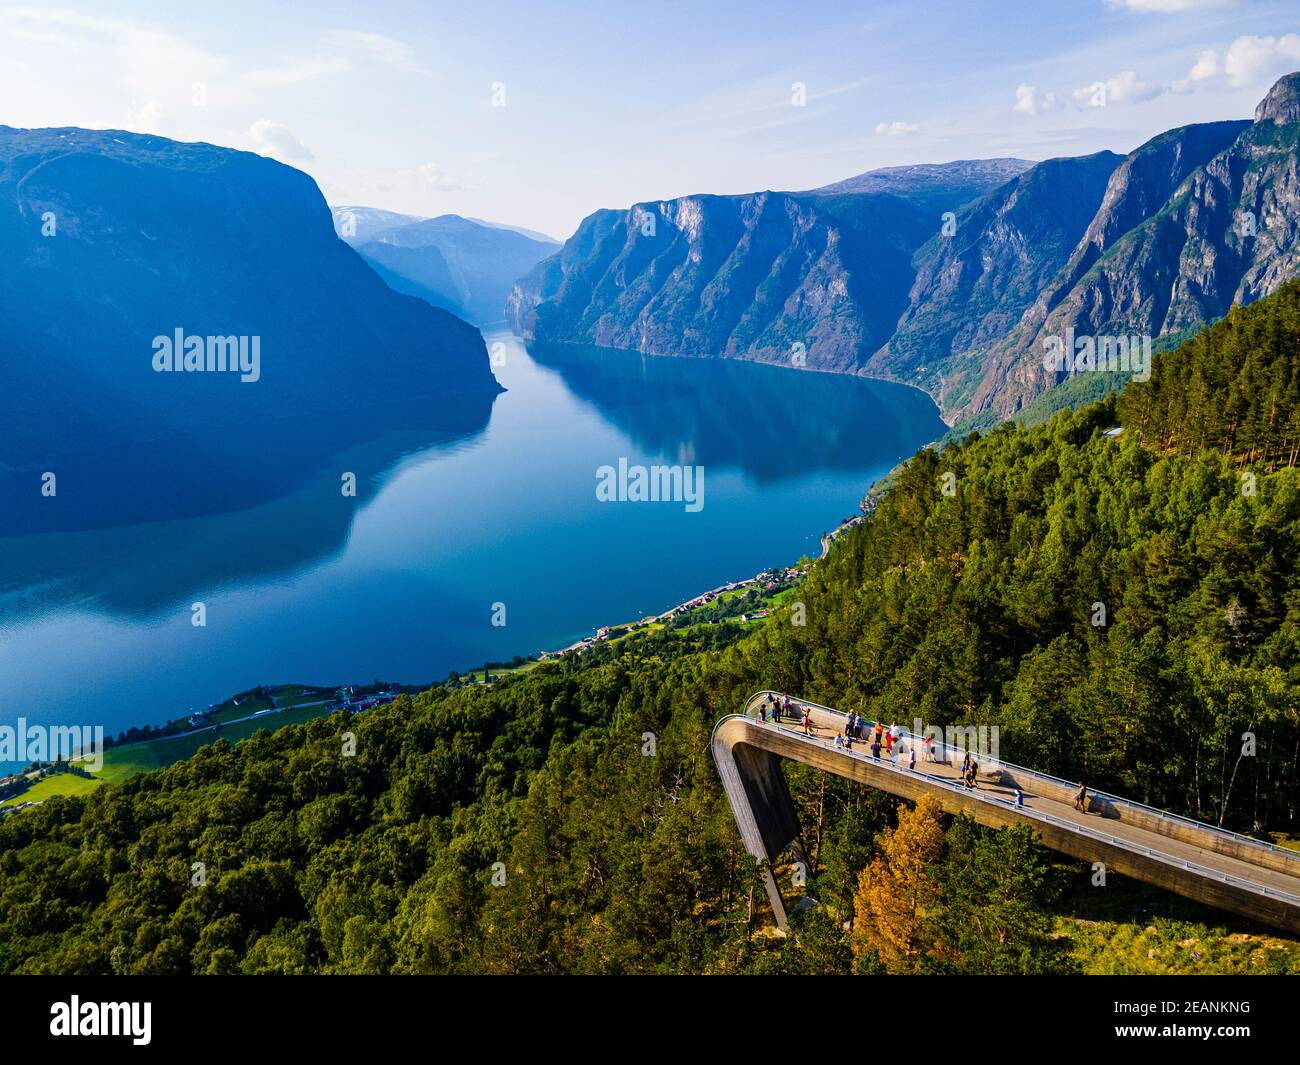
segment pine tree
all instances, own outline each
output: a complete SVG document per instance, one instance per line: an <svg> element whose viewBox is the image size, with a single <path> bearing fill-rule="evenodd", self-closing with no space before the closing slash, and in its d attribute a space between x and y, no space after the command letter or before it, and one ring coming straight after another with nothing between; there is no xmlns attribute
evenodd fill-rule
<svg viewBox="0 0 1300 1065"><path fill-rule="evenodd" d="M927 915L938 905L938 890L929 869L940 858L942 847L941 805L935 796L925 795L911 809L900 809L897 827L884 833L880 843L881 853L861 873L856 896L853 934L855 958L875 951L890 973L914 972L918 968L922 946L919 935Z"/></svg>

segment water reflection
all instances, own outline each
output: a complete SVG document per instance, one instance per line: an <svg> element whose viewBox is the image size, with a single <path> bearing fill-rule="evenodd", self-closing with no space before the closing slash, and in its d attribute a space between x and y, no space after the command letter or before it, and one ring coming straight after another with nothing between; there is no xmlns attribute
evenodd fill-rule
<svg viewBox="0 0 1300 1065"><path fill-rule="evenodd" d="M31 487L31 476L1 484L8 505L3 528L12 534L0 541L0 622L39 615L66 606L84 606L132 617L147 617L186 599L196 590L290 574L337 554L344 547L354 515L372 499L407 457L432 449L470 446L485 430L495 396L470 396L447 408L395 404L374 412L369 419L337 424L302 418L286 420L232 440L222 453L175 437L148 453L114 454L96 468L87 460L60 465L58 497L43 500ZM355 474L355 496L343 495L343 473Z"/></svg>
<svg viewBox="0 0 1300 1065"><path fill-rule="evenodd" d="M0 720L78 721L89 707L109 731L169 719L259 683L425 682L478 663L563 646L603 625L662 610L713 585L817 551L817 535L847 513L872 480L945 429L926 396L899 386L756 365L570 349L528 352L508 337L499 377L509 391L475 406L461 401L453 412L415 408L345 425L322 419L278 420L258 437L242 433L203 452L167 447L119 468L116 454L86 468L76 493L64 488L77 471L65 464L57 511L34 513L1 483L0 512L12 527L25 505L28 523L0 542ZM705 508L602 504L595 495L595 470L620 458L705 464L708 484ZM208 626L191 626L190 603L207 604ZM357 497L340 494L342 471L357 473ZM508 626L491 624L496 602L508 604Z"/></svg>
<svg viewBox="0 0 1300 1065"><path fill-rule="evenodd" d="M556 346L533 345L528 352L537 363L559 374L567 388L648 452L666 454L678 463L699 463L709 467L737 467L754 482L769 483L805 475L813 470L851 470L889 455L899 461L944 431L931 398L918 390L866 379L723 359L662 357L572 345Z"/></svg>

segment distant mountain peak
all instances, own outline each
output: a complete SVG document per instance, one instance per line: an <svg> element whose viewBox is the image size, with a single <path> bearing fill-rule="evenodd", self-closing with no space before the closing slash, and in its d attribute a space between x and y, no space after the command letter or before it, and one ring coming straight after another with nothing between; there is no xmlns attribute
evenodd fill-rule
<svg viewBox="0 0 1300 1065"><path fill-rule="evenodd" d="M337 205L330 207L336 232L344 241L355 244L370 240L382 232L421 221L423 217L358 205Z"/></svg>
<svg viewBox="0 0 1300 1065"><path fill-rule="evenodd" d="M589 216L561 250L516 283L509 302L511 324L528 339L630 348L646 354L686 354L784 363L901 380L930 390L951 424L1009 418L1083 368L1054 369L1043 357L1049 341L1066 337L1167 343L1273 291L1300 272L1300 77L1299 71L1278 79L1250 119L1191 123L1156 135L1123 157L1108 151L1035 163L1008 157L884 167L805 192L764 192L735 197L696 196L640 206L664 221L643 234L628 212L604 211ZM1075 383L1075 395L1111 387L1125 369L1108 365L1108 374Z"/></svg>
<svg viewBox="0 0 1300 1065"><path fill-rule="evenodd" d="M470 221L489 228L506 230L517 233L539 242L552 244L558 247L563 241L541 232L523 227L490 221L470 216L464 216Z"/></svg>
<svg viewBox="0 0 1300 1065"><path fill-rule="evenodd" d="M332 208L336 233L359 253L392 288L453 312L481 326L493 326L503 318L507 296L514 281L559 248L558 242L517 228L449 213L431 217L418 217L371 207L339 205Z"/></svg>
<svg viewBox="0 0 1300 1065"><path fill-rule="evenodd" d="M1270 119L1280 124L1300 123L1300 72L1294 72L1284 76L1277 81L1257 107L1255 113L1256 122Z"/></svg>
<svg viewBox="0 0 1300 1065"><path fill-rule="evenodd" d="M1033 161L1008 157L990 159L956 160L944 163L925 163L877 168L810 191L821 194L862 193L880 192L905 195L909 192L934 189L955 183L964 185L974 180L992 187L1013 179L1035 165Z"/></svg>
<svg viewBox="0 0 1300 1065"><path fill-rule="evenodd" d="M473 227L516 233L542 243L559 246L562 242L550 236L527 228L451 213L430 216L416 215L360 205L340 205L331 206L336 230L341 238L355 244L371 240L384 232L424 222L435 222L468 230Z"/></svg>

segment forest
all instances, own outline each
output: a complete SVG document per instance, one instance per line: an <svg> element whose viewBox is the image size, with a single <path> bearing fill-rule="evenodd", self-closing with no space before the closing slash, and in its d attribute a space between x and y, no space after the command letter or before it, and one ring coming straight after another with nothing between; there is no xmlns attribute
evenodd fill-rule
<svg viewBox="0 0 1300 1065"><path fill-rule="evenodd" d="M1300 284L1292 283L1158 357L1151 380L1031 428L1010 424L914 456L894 476L870 518L846 533L773 614L754 629L724 624L645 633L484 686L437 686L351 718L343 713L201 750L188 760L82 796L56 799L0 821L0 973L554 973L1300 971L1300 944L1136 884L1091 890L1084 867L1044 851L1025 830L994 831L791 765L787 772L814 862L807 890L820 904L800 912L789 936L776 936L709 755L710 729L757 688L779 689L886 721L998 725L1003 757L1245 832L1291 834L1300 800L1300 393Z"/></svg>
<svg viewBox="0 0 1300 1065"><path fill-rule="evenodd" d="M1290 281L1268 299L1247 307L1234 306L1223 319L1192 337L1174 352L1156 360L1150 382L1135 383L1126 390L1120 405L1125 422L1155 449L1190 456L1207 449L1236 457L1241 467L1257 463L1268 469L1296 465L1300 450L1300 282Z"/></svg>

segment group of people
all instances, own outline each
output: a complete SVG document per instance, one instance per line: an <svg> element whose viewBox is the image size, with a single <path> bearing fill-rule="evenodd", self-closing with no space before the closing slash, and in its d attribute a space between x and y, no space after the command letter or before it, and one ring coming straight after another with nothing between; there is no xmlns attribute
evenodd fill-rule
<svg viewBox="0 0 1300 1065"><path fill-rule="evenodd" d="M887 728L880 722L875 722L868 734L872 739L873 745L883 746L887 754L891 754L895 745L899 743L901 736L901 730L897 724L892 724ZM868 723L856 713L850 712L846 718L843 734L846 739L863 739L863 729Z"/></svg>
<svg viewBox="0 0 1300 1065"><path fill-rule="evenodd" d="M846 716L843 732L835 735L834 746L839 750L852 750L855 742L869 739L869 747L873 760L880 761L882 748L887 759L898 765L905 750L907 767L914 770L916 763L916 743L913 737L903 738L901 728L896 723L885 727L881 722L869 723L854 711ZM760 720L778 723L785 718L798 719L805 735L814 736L818 729L810 706L793 704L790 698L769 693L758 707ZM964 753L960 774L961 781L967 790L978 790L978 763L969 750ZM925 761L938 762L933 736L927 735L921 740ZM1086 783L1081 783L1073 801L1075 809L1086 813L1088 794ZM1015 787L1012 801L1017 808L1024 808L1024 798L1020 788Z"/></svg>
<svg viewBox="0 0 1300 1065"><path fill-rule="evenodd" d="M916 743L914 737L903 738L901 729L896 723L885 727L881 722L869 723L854 711L846 715L843 732L835 735L834 745L837 750L853 750L854 742L869 739L869 747L873 759L879 761L883 750L887 759L898 765L905 749L907 769L914 769L916 764ZM784 718L798 719L805 735L814 736L818 729L809 705L792 704L790 697L769 693L758 707L760 720L778 723ZM968 749L964 755L959 775L966 790L978 790L978 762ZM925 761L938 762L934 737L926 734L921 741ZM1087 785L1082 783L1075 798L1075 808L1086 813ZM1023 808L1024 800L1020 787L1015 787L1012 801L1016 807Z"/></svg>
<svg viewBox="0 0 1300 1065"><path fill-rule="evenodd" d="M902 730L895 722L886 728L881 722L869 723L853 711L846 716L843 732L835 736L834 744L837 749L852 750L855 741L869 739L872 757L879 762L882 748L887 759L898 765L906 747L908 769L914 768L916 763L915 743L906 743L902 737ZM785 718L798 719L800 728L806 736L815 736L819 727L813 718L811 706L792 704L789 696L768 693L757 709L760 721L779 723ZM926 736L923 741L924 754L927 761L936 761L933 736Z"/></svg>
<svg viewBox="0 0 1300 1065"><path fill-rule="evenodd" d="M759 715L761 720L767 722L769 713L773 722L779 723L783 717L791 717L795 716L791 706L791 701L788 695L778 696L773 693L768 693L767 697L759 704ZM804 718L805 726L808 722L808 709L804 707Z"/></svg>
<svg viewBox="0 0 1300 1065"><path fill-rule="evenodd" d="M909 769L914 769L916 764L916 751L915 744L907 744L899 740L896 734L892 734L887 730L882 730L878 724L871 734L872 738L869 747L872 757L876 761L881 761L881 751L883 746L886 757L896 765L904 764L902 760L904 748L907 754L906 764ZM851 750L855 739L859 738L857 730L851 731L846 728L844 734L837 734L835 738L835 748Z"/></svg>
<svg viewBox="0 0 1300 1065"><path fill-rule="evenodd" d="M899 726L895 723L886 728L882 722L869 723L854 711L847 715L842 735L835 736L835 746L839 749L852 750L855 740L869 739L869 747L873 760L880 761L882 748L887 759L897 765L902 763L902 757L905 749L907 755L906 766L914 770L916 762L916 745L905 741ZM926 737L926 753L933 761L932 738Z"/></svg>
<svg viewBox="0 0 1300 1065"><path fill-rule="evenodd" d="M760 721L767 722L770 716L772 723L779 723L786 718L799 720L800 726L805 735L811 736L816 734L818 727L812 716L811 706L793 703L788 695L779 696L774 693L769 693L759 705L758 710Z"/></svg>

